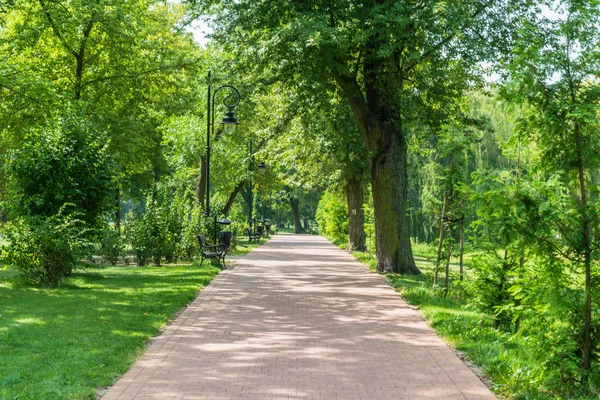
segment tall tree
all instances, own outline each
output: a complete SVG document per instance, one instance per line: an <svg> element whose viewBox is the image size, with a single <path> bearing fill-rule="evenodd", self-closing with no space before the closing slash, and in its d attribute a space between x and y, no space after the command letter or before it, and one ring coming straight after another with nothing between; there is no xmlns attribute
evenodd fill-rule
<svg viewBox="0 0 600 400"><path fill-rule="evenodd" d="M573 327L579 334L581 379L584 383L589 375L595 355L594 350L593 323L594 267L597 263L598 235L600 231L600 221L598 217L598 187L592 179L600 167L600 120L598 112L600 101L600 86L597 81L600 74L600 3L596 1L560 1L555 10L556 18L542 16L525 26L521 33L522 38L514 49L515 56L509 67L509 79L503 93L510 100L522 106L523 115L518 132L521 138L535 144L539 156L530 168L541 177L546 177L546 209L553 211L546 215L546 230L536 235L540 248L551 264L561 259L574 273L583 275L583 301L581 305L582 325Z"/></svg>
<svg viewBox="0 0 600 400"><path fill-rule="evenodd" d="M418 2L338 0L334 1L261 1L243 0L235 2L213 0L202 4L215 16L215 37L225 43L255 43L252 49L254 63L276 65L276 74L282 82L304 82L309 91L314 82L333 81L338 85L352 109L369 155L376 225L378 270L404 273L418 273L412 254L406 213L408 136L413 122L425 119L430 123L443 117L444 104L450 104L471 79L470 70L477 58L477 45L501 33L507 27L498 19L509 14L507 1L485 1L477 0L454 2L436 1Z"/></svg>
<svg viewBox="0 0 600 400"><path fill-rule="evenodd" d="M7 60L0 68L0 129L3 141L18 147L23 141L23 136L29 127L49 123L60 117L60 104L74 102L87 109L87 118L101 131L106 131L109 139L108 146L117 163L115 182L116 191L134 192L138 188L149 187L164 166L161 156L161 139L157 127L165 115L188 112L196 104L192 81L201 55L189 34L180 25L186 7L153 0L134 2L83 0L70 1L42 0L30 1L16 0L5 16L6 23L0 34L0 60Z"/></svg>

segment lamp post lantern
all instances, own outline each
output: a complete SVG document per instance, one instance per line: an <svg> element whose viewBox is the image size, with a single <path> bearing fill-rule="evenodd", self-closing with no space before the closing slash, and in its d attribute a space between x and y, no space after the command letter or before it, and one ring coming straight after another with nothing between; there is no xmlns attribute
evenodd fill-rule
<svg viewBox="0 0 600 400"><path fill-rule="evenodd" d="M259 172L263 175L265 174L267 167L264 161L261 161L258 166Z"/></svg>
<svg viewBox="0 0 600 400"><path fill-rule="evenodd" d="M207 127L206 150L206 190L205 213L206 217L210 217L210 152L211 148L210 144L211 134L214 135L215 126L214 122L215 118L215 95L222 89L229 89L235 96L233 102L228 102L227 97L222 101L228 110L220 123L223 126L226 133L232 133L235 129L238 123L239 123L233 111L234 107L238 105L240 100L240 95L237 89L230 85L222 85L217 88L211 96L211 84L210 80L211 74L209 71L208 76L207 103Z"/></svg>

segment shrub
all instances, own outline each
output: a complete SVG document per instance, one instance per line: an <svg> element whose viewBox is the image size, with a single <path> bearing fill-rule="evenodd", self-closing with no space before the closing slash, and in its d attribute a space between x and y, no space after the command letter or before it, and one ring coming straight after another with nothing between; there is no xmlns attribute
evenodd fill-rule
<svg viewBox="0 0 600 400"><path fill-rule="evenodd" d="M116 265L119 259L123 254L124 247L123 242L120 231L113 227L108 227L104 230L100 246L100 254L108 263L112 265Z"/></svg>
<svg viewBox="0 0 600 400"><path fill-rule="evenodd" d="M27 283L35 285L57 286L63 278L69 276L72 270L76 266L80 259L91 254L92 246L84 237L86 230L82 221L76 218L75 214L63 214L64 207L58 215L47 217L23 217L9 224L6 230L6 238L10 245L3 247L2 259L5 264L21 272L23 278Z"/></svg>
<svg viewBox="0 0 600 400"><path fill-rule="evenodd" d="M198 253L199 247L197 236L202 233L203 219L204 215L200 208L191 206L186 210L186 214L182 223L181 239L177 245L177 253L180 258L191 260Z"/></svg>
<svg viewBox="0 0 600 400"><path fill-rule="evenodd" d="M336 241L347 241L348 235L348 216L347 205L344 194L335 189L329 188L324 194L319 202L316 213L316 220L318 224L320 233Z"/></svg>
<svg viewBox="0 0 600 400"><path fill-rule="evenodd" d="M131 246L135 255L137 264L139 266L147 265L153 253L151 233L147 228L148 223L145 217L141 217L132 211L127 214L125 221L125 236L127 241Z"/></svg>
<svg viewBox="0 0 600 400"><path fill-rule="evenodd" d="M81 110L65 109L60 118L44 127L31 129L27 134L20 148L10 151L4 163L7 179L5 203L6 208L12 218L17 219L23 216L37 216L50 217L58 214L66 203L70 203L70 208L78 212L78 218L84 221L90 226L97 226L101 216L105 209L112 185L112 162L107 150L108 140L105 134L95 129Z"/></svg>
<svg viewBox="0 0 600 400"><path fill-rule="evenodd" d="M375 254L376 250L376 237L375 226L374 211L374 207L372 202L363 204L364 218L364 226L366 238L366 247L368 252ZM367 198L371 198L369 195Z"/></svg>

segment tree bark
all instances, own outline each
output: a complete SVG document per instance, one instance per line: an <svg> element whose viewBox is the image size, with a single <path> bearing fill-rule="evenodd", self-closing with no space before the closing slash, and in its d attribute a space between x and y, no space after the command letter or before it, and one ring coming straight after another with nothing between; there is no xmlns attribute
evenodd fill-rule
<svg viewBox="0 0 600 400"><path fill-rule="evenodd" d="M447 296L449 288L449 267L451 255L453 244L453 225L454 221L450 218L453 216L453 197L454 193L453 190L452 181L450 181L450 186L448 196L446 202L447 202L446 206L445 219L448 225L448 234L447 238L448 242L448 249L445 270L445 274L444 297Z"/></svg>
<svg viewBox="0 0 600 400"><path fill-rule="evenodd" d="M367 150L370 154L376 240L377 271L404 274L420 274L413 258L410 237L409 221L406 214L407 208L407 154L408 148L400 120L385 86L376 76L376 57L367 57L370 61L365 61L364 67L366 91L366 99L355 77L337 76L336 79L349 103L356 119Z"/></svg>
<svg viewBox="0 0 600 400"><path fill-rule="evenodd" d="M408 219L406 215L407 195L407 145L404 139L393 136L388 147L382 152L372 159L371 166L375 223L376 227L377 270L381 272L390 272L404 274L416 274L420 273L415 264L412 252L409 232Z"/></svg>
<svg viewBox="0 0 600 400"><path fill-rule="evenodd" d="M115 227L117 232L120 232L121 222L120 213L121 209L120 194L120 189L118 185L115 191L115 201L114 206L115 208L114 213L115 223Z"/></svg>
<svg viewBox="0 0 600 400"><path fill-rule="evenodd" d="M202 155L201 160L200 174L199 172L196 188L196 197L199 204L203 205L205 200L206 186L206 158Z"/></svg>
<svg viewBox="0 0 600 400"><path fill-rule="evenodd" d="M348 227L349 233L348 246L347 251L366 251L366 235L364 229L364 212L363 208L364 198L364 192L360 181L354 178L348 178L346 182L346 187L348 211Z"/></svg>
<svg viewBox="0 0 600 400"><path fill-rule="evenodd" d="M445 297L447 297L449 290L449 273L450 263L452 252L453 243L452 232L452 222L448 222L448 245L446 261L445 270L444 298Z"/></svg>
<svg viewBox="0 0 600 400"><path fill-rule="evenodd" d="M464 253L464 223L465 219L464 214L461 220L460 230L459 255L459 272L460 276L458 280L463 281L464 269L463 257Z"/></svg>
<svg viewBox="0 0 600 400"><path fill-rule="evenodd" d="M246 181L241 181L235 188L230 195L221 213L227 216L231 209L237 196L242 190L246 184Z"/></svg>
<svg viewBox="0 0 600 400"><path fill-rule="evenodd" d="M310 232L310 229L307 216L302 218L303 230L306 232Z"/></svg>
<svg viewBox="0 0 600 400"><path fill-rule="evenodd" d="M299 201L297 198L291 197L289 201L291 206L293 217L294 229L294 233L299 234L304 232L301 222L299 211Z"/></svg>
<svg viewBox="0 0 600 400"><path fill-rule="evenodd" d="M390 143L381 150L371 161L371 180L373 188L373 202L375 214L375 234L377 246L377 270L381 272L392 272L402 274L420 274L413 257L408 222L406 214L407 176L407 145L404 139L395 135L390 138Z"/></svg>
<svg viewBox="0 0 600 400"><path fill-rule="evenodd" d="M435 265L433 286L437 286L438 283L439 265L440 267L442 248L443 248L444 230L444 222L446 218L446 210L447 202L448 198L445 192L444 196L441 215L440 220L440 231L437 252L437 256Z"/></svg>

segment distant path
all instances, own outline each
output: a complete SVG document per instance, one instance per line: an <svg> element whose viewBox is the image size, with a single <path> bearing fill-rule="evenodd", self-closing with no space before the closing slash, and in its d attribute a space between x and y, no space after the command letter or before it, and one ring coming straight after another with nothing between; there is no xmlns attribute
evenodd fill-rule
<svg viewBox="0 0 600 400"><path fill-rule="evenodd" d="M106 393L102 400L127 399L159 399L163 400L198 399L322 399L367 400L390 399L496 399L481 382L434 333L382 278L321 237L297 235L278 235L227 270L221 273L150 347L141 360Z"/></svg>

